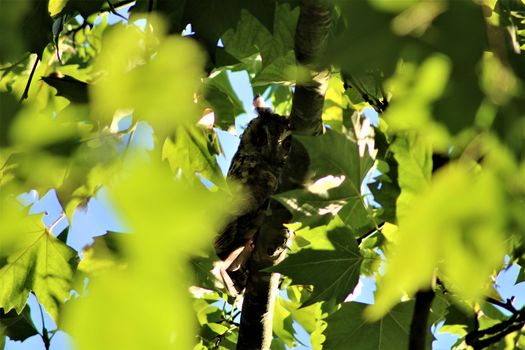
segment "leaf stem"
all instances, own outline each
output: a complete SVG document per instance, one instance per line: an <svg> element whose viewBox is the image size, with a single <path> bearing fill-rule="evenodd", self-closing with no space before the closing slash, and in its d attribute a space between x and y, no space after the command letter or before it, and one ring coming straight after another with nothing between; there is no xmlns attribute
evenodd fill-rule
<svg viewBox="0 0 525 350"><path fill-rule="evenodd" d="M359 245L367 238L372 235L381 230L385 223L383 222L376 227L372 229L366 233L362 235L356 239L358 245Z"/></svg>
<svg viewBox="0 0 525 350"><path fill-rule="evenodd" d="M65 211L64 213L62 210L62 212L58 218L51 224L47 230L50 233L52 233L53 230L62 219L66 217Z"/></svg>
<svg viewBox="0 0 525 350"><path fill-rule="evenodd" d="M44 343L45 349L48 350L50 349L50 340L49 336L45 323L42 306L38 300L37 300L39 308L42 324L42 332L40 335Z"/></svg>
<svg viewBox="0 0 525 350"><path fill-rule="evenodd" d="M37 57L34 63L33 64L29 77L27 82L22 96L20 100L21 103L23 100L28 98L28 93L32 80L40 59L37 54Z"/></svg>

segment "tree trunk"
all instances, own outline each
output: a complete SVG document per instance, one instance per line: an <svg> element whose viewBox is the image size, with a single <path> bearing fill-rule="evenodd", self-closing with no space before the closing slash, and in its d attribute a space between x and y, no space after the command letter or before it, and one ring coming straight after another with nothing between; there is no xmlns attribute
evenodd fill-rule
<svg viewBox="0 0 525 350"><path fill-rule="evenodd" d="M283 224L290 221L291 216L284 206L273 200L270 205L271 213L262 226L256 240L255 250L249 262L250 272L244 297L237 349L242 350L270 349L272 338L273 311L280 275L260 270L273 266L283 259L289 235ZM317 58L323 52L331 23L332 14L331 7L322 5L316 0L302 0L295 38L295 51L297 62L309 69L311 80L296 84L290 121L294 133L305 135L317 135L322 133L322 122L321 117L325 94L330 72L316 65ZM279 191L284 192L301 186L308 167L308 158L304 149L300 143L293 141L287 164L283 172Z"/></svg>

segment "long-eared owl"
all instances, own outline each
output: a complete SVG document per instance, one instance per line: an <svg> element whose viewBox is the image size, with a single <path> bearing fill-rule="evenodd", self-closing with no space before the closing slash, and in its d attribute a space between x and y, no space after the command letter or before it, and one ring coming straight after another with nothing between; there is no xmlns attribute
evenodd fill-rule
<svg viewBox="0 0 525 350"><path fill-rule="evenodd" d="M279 184L279 179L290 149L291 141L291 134L287 118L273 113L267 108L257 107L258 116L249 123L243 134L237 151L233 158L227 177L242 185L245 194L242 208L236 217L231 220L217 237L215 241L215 249L218 256L223 261L220 271L224 283L230 294L236 295L244 289L248 272L245 264L253 252L255 237L267 214L270 196L274 193Z"/></svg>

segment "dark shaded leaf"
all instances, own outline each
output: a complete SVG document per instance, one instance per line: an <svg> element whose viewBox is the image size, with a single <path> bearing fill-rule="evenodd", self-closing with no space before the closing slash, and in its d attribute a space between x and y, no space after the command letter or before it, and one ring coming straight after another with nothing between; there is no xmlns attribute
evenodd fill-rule
<svg viewBox="0 0 525 350"><path fill-rule="evenodd" d="M0 147L9 146L8 137L9 129L17 113L21 106L15 96L7 92L2 91L0 94Z"/></svg>
<svg viewBox="0 0 525 350"><path fill-rule="evenodd" d="M377 11L372 8L369 2L361 1L340 1L342 21L345 25L341 32L337 34L328 47L325 56L326 61L339 63L344 71L350 74L360 74L367 71L381 70L386 76L390 76L394 71L398 59L405 44L409 39L395 35L390 28L393 15Z"/></svg>
<svg viewBox="0 0 525 350"><path fill-rule="evenodd" d="M303 306L307 306L320 301L334 299L336 303L340 303L351 293L358 282L362 258L351 230L341 225L340 220L334 220L330 225L317 228L311 235L316 237L310 246L288 256L283 262L271 269L284 274L293 279L293 284L313 285L315 290Z"/></svg>
<svg viewBox="0 0 525 350"><path fill-rule="evenodd" d="M0 326L3 330L3 333L7 336L12 340L17 341L23 341L28 338L38 333L34 324L31 319L30 310L29 306L26 306L19 315L14 309L8 312L9 313L4 313L3 309L0 308Z"/></svg>
<svg viewBox="0 0 525 350"><path fill-rule="evenodd" d="M76 79L68 75L61 75L57 73L51 73L50 75L40 78L45 82L57 90L57 96L62 96L75 103L88 103L88 84L85 82Z"/></svg>
<svg viewBox="0 0 525 350"><path fill-rule="evenodd" d="M169 21L169 33L181 33L189 23L192 25L192 29L195 33L194 37L205 47L212 61L215 62L218 41L227 29L234 28L239 20L242 9L249 11L253 15L270 30L273 30L273 24L275 8L275 0L246 1L238 0L228 0L224 1L214 0L188 1L175 1L161 0L155 2L151 10L161 13L167 17ZM144 12L149 10L149 1L138 1L136 6L131 10L134 13Z"/></svg>
<svg viewBox="0 0 525 350"><path fill-rule="evenodd" d="M413 311L414 303L410 301L398 305L394 308L380 320L371 324L363 318L363 311L368 305L354 302L343 304L342 308L326 319L328 326L325 332L326 340L323 345L324 349L337 350L399 350L408 348L408 341L409 329Z"/></svg>

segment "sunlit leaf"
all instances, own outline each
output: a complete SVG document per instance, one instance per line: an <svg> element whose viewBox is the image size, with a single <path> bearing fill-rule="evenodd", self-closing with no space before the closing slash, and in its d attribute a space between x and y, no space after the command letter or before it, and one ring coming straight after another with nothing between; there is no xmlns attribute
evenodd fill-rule
<svg viewBox="0 0 525 350"><path fill-rule="evenodd" d="M494 175L488 170L476 172L461 163L446 166L435 174L429 187L414 197L406 209L405 215L399 217L399 237L397 243L386 252L387 263L386 272L379 285L376 303L370 307L368 315L375 319L380 317L399 301L405 292L411 295L421 288L430 287L435 271L448 288L462 297L475 300L482 296L490 282L490 273L502 264L505 247L503 232L505 207L498 183ZM409 271L405 266L413 266Z"/></svg>
<svg viewBox="0 0 525 350"><path fill-rule="evenodd" d="M451 68L450 60L446 56L440 55L434 55L423 62L419 67L412 63L405 63L399 70L398 74L388 82L390 90L396 94L396 99L392 100L384 116L390 127L397 131L412 131L417 130L437 148L446 151L445 146L448 141L448 134L444 126L433 121L432 104L442 96L446 88Z"/></svg>
<svg viewBox="0 0 525 350"><path fill-rule="evenodd" d="M48 231L44 227L38 217L31 217L25 218L21 215L16 213L16 205L8 202L2 202L2 233L6 232L11 239L9 253L5 258L0 269L0 283L3 287L0 291L0 305L7 313L14 308L19 314L25 306L30 291L34 292L38 300L45 308L48 313L56 320L58 313L58 308L69 298L72 279L77 263L77 255L75 251L57 239ZM2 236L2 246L6 243ZM9 214L15 214L12 216L3 216Z"/></svg>
<svg viewBox="0 0 525 350"><path fill-rule="evenodd" d="M293 347L295 340L293 326L292 328L293 320L291 314L284 306L287 301L281 298L277 298L275 305L273 317L273 333L285 344L289 347Z"/></svg>
<svg viewBox="0 0 525 350"><path fill-rule="evenodd" d="M391 144L390 148L394 155L395 160L397 163L397 182L401 191L397 198L396 205L396 211L398 219L399 218L413 215L410 209L414 197L420 194L429 184L432 171L432 163L431 148L422 138L412 134L400 136Z"/></svg>
<svg viewBox="0 0 525 350"><path fill-rule="evenodd" d="M313 238L310 246L301 249L296 253L290 255L281 263L272 269L286 275L292 279L294 284L313 285L314 290L311 296L304 305L310 305L316 302L333 298L338 303L343 301L353 290L359 280L360 266L363 259L359 252L356 241L351 230L344 226L340 219L336 218L327 226L321 226L310 231L309 236Z"/></svg>
<svg viewBox="0 0 525 350"><path fill-rule="evenodd" d="M97 60L97 69L105 75L90 87L90 94L97 117L108 123L117 109L132 108L137 118L147 120L160 135L167 135L176 125L192 121L196 122L197 110L194 101L194 95L200 84L204 62L198 46L190 40L178 37L165 37L162 22L153 20L144 31L136 27L116 28L104 37L103 49Z"/></svg>
<svg viewBox="0 0 525 350"><path fill-rule="evenodd" d="M362 181L372 165L372 161L367 151L361 158L359 154L359 147L355 140L354 136L344 135L332 130L321 136L311 137L297 137L307 149L310 159L311 185L305 189L291 191L277 195L277 199L289 208L294 215L294 220L301 222L305 226L314 226L327 223L337 213L345 223L356 233L370 225L370 221L363 197L360 191Z"/></svg>
<svg viewBox="0 0 525 350"><path fill-rule="evenodd" d="M207 246L225 219L225 214L231 207L224 197L210 192L201 187L192 187L181 179L176 180L165 163L138 161L118 180L108 185L111 200L119 216L133 233L122 245L127 258L128 266L126 270L110 270L99 274L90 280L89 293L68 311L67 324L76 338L81 349L124 346L128 349L143 349L151 346L156 349L192 348L196 330L189 296L190 276L189 257L197 255ZM108 311L103 314L99 313L100 307ZM138 304L137 300L148 300Z"/></svg>
<svg viewBox="0 0 525 350"><path fill-rule="evenodd" d="M214 136L214 130L204 130L194 127L186 127L180 126L175 131L175 140L167 139L163 147L163 158L168 160L173 171L176 173L181 169L182 173L188 180L193 181L197 180L197 174L202 176L217 186L224 185L224 178L216 160L215 155L211 150L213 146L210 140L207 136L209 135Z"/></svg>
<svg viewBox="0 0 525 350"><path fill-rule="evenodd" d="M78 270L90 275L91 275L112 269L121 269L125 268L125 262L123 259L123 251L122 253L123 240L130 238L122 234L110 232L95 239L93 244L83 249L83 258L78 266Z"/></svg>

